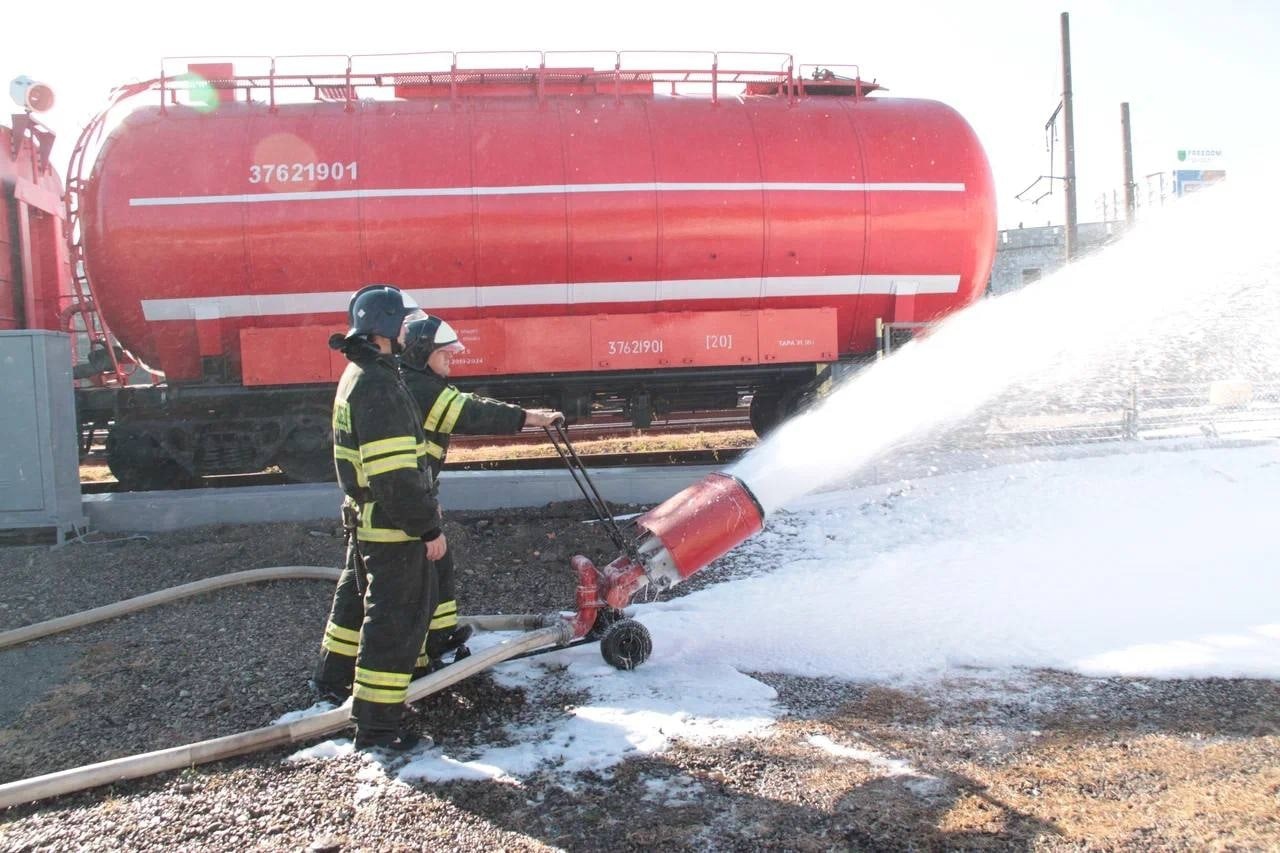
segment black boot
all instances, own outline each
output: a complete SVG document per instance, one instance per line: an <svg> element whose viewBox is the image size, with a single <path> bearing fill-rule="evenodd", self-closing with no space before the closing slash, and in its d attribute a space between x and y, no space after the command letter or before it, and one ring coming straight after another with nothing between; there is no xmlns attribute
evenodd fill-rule
<svg viewBox="0 0 1280 853"><path fill-rule="evenodd" d="M470 649L464 644L474 631L470 625L458 625L447 636L433 642L429 638L428 647L428 664L424 667L419 667L414 670L413 676L415 680L438 671L452 662L456 662L470 656ZM452 661L444 661L444 655L449 652L454 652Z"/></svg>
<svg viewBox="0 0 1280 853"><path fill-rule="evenodd" d="M406 752L421 746L428 748L432 746L433 742L431 738L419 734L407 728L402 727L396 732L363 732L358 729L354 741L355 748L360 751L379 750L385 750L393 752Z"/></svg>
<svg viewBox="0 0 1280 853"><path fill-rule="evenodd" d="M439 650L432 649L434 657L442 657L447 652L462 648L473 632L472 626L468 624L463 624L455 627L441 642Z"/></svg>
<svg viewBox="0 0 1280 853"><path fill-rule="evenodd" d="M452 648L453 654L452 660L447 661L442 657L435 657L429 658L427 666L423 669L416 669L414 675L415 679L434 673L447 666L451 663L456 663L470 656L471 652L466 645L460 644Z"/></svg>
<svg viewBox="0 0 1280 853"><path fill-rule="evenodd" d="M393 752L404 752L421 745L424 739L404 719L405 707L400 704L370 702L357 698L353 705L353 719L356 725L354 744L357 750L381 749Z"/></svg>

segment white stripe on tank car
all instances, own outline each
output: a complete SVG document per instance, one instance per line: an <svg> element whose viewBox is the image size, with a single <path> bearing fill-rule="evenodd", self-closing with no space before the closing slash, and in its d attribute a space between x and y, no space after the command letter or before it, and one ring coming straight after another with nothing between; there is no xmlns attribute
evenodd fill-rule
<svg viewBox="0 0 1280 853"><path fill-rule="evenodd" d="M414 197L462 197L635 192L758 192L763 191L804 192L964 192L964 182L887 182L865 183L797 182L656 182L651 183L577 184L555 185L400 188L334 190L130 198L129 205L135 207L314 201Z"/></svg>
<svg viewBox="0 0 1280 853"><path fill-rule="evenodd" d="M648 281L472 286L445 288L405 288L424 310L441 312L454 309L528 305L584 305L633 302L678 303L697 300L876 295L889 295L908 291L918 294L946 294L958 292L960 275L897 275L850 275ZM143 299L141 304L146 321L192 320L202 316L237 317L283 316L301 314L345 314L350 296L348 291L258 295L232 295L178 299Z"/></svg>

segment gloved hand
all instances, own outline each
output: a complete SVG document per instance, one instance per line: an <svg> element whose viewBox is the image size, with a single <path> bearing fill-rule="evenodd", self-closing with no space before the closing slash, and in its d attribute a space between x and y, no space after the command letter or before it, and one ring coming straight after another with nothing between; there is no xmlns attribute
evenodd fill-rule
<svg viewBox="0 0 1280 853"><path fill-rule="evenodd" d="M525 425L535 427L548 427L556 423L564 421L564 415L559 411L539 409L532 409L525 412Z"/></svg>

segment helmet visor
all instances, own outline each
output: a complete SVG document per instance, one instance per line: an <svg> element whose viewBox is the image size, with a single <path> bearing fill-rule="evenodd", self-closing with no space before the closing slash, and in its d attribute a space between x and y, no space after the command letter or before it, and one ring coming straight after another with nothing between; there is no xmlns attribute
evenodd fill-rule
<svg viewBox="0 0 1280 853"><path fill-rule="evenodd" d="M405 315L402 322L398 339L400 343L404 343L406 339L406 331L409 324L415 321L424 319L428 316L418 305L411 295L406 291L402 291L401 294Z"/></svg>
<svg viewBox="0 0 1280 853"><path fill-rule="evenodd" d="M462 343L453 327L442 319L440 325L435 334L435 349L455 354L465 352L466 348Z"/></svg>

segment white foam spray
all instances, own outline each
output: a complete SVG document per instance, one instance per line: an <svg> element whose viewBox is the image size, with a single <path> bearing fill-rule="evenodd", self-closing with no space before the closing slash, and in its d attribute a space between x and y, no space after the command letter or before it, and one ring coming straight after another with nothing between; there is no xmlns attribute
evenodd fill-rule
<svg viewBox="0 0 1280 853"><path fill-rule="evenodd" d="M1083 388L1124 381L1201 381L1280 373L1280 243L1274 232L1274 194L1256 185L1227 183L1153 214L1113 245L1015 293L982 301L944 321L926 338L911 343L844 384L816 408L789 421L730 470L746 482L768 513L811 491L844 478L888 450L962 418L1012 387L1027 395L1077 393Z"/></svg>

